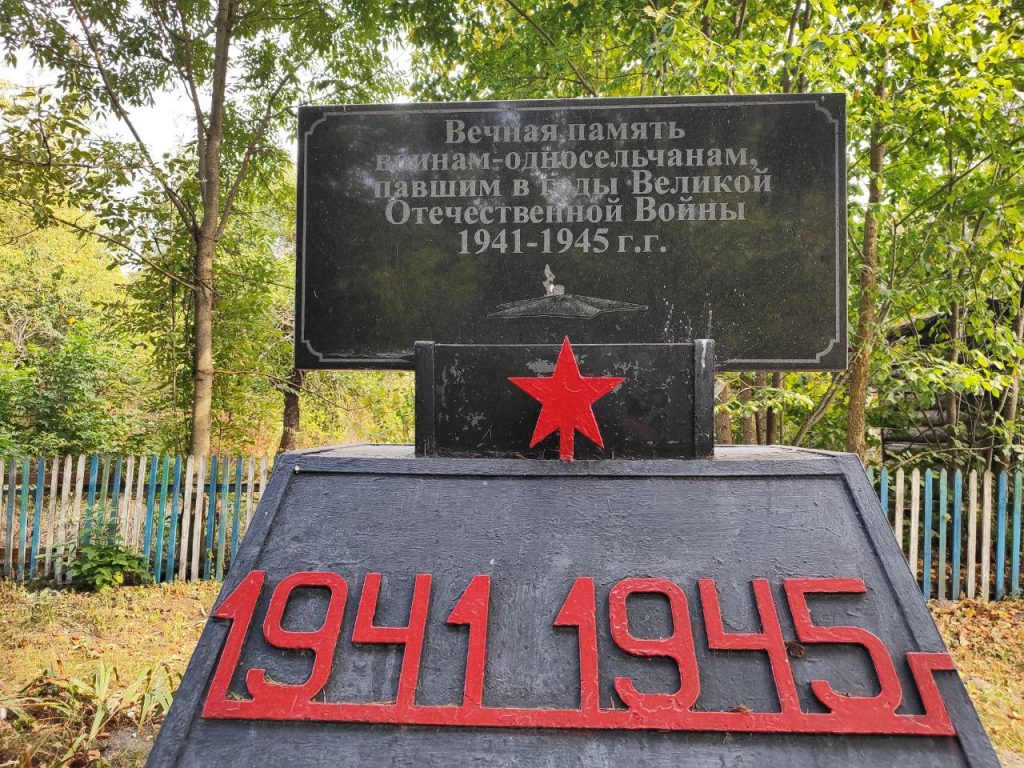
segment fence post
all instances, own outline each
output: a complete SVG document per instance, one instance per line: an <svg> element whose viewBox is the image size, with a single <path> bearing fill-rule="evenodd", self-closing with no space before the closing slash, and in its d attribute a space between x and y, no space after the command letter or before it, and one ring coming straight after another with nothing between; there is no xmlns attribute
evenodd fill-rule
<svg viewBox="0 0 1024 768"><path fill-rule="evenodd" d="M60 546L56 553L55 578L58 583L62 580L65 556L68 538L68 508L72 477L72 455L67 455L64 460L63 469L63 477L61 483L61 491L59 521Z"/></svg>
<svg viewBox="0 0 1024 768"><path fill-rule="evenodd" d="M206 458L203 454L198 457L198 465L196 475L196 483L194 503L194 515L192 531L192 545L190 569L190 579L194 581L199 580L199 562L201 546L201 537L203 526L203 518L204 502L203 491L205 484Z"/></svg>
<svg viewBox="0 0 1024 768"><path fill-rule="evenodd" d="M6 525L4 531L4 558L3 571L5 578L11 578L13 563L12 559L13 539L13 506L14 486L13 477L15 462L13 456L10 462L11 479L8 481L6 499ZM0 458L0 500L4 499L3 488L3 480L5 465L4 461Z"/></svg>
<svg viewBox="0 0 1024 768"><path fill-rule="evenodd" d="M87 492L87 496L86 515L84 523L83 544L89 546L91 539L91 535L93 523L93 515L96 499L96 489L98 470L98 455L92 454L89 460L89 470Z"/></svg>
<svg viewBox="0 0 1024 768"><path fill-rule="evenodd" d="M130 526L131 530L131 545L137 553L139 549L139 538L143 523L143 511L146 495L146 482L148 463L148 457L140 454L138 465L135 498Z"/></svg>
<svg viewBox="0 0 1024 768"><path fill-rule="evenodd" d="M939 508L938 512L939 528L938 581L937 598L941 600L946 598L946 590L947 578L946 574L947 544L948 502L948 471L944 468L940 470L939 483Z"/></svg>
<svg viewBox="0 0 1024 768"><path fill-rule="evenodd" d="M917 580L918 574L919 535L920 527L920 491L921 481L919 469L914 468L911 475L911 509L909 551L908 558L912 574Z"/></svg>
<svg viewBox="0 0 1024 768"><path fill-rule="evenodd" d="M185 478L183 489L183 497L179 551L178 580L185 581L187 572L187 560L190 536L192 501L192 485L195 466L194 456L190 455L186 459Z"/></svg>
<svg viewBox="0 0 1024 768"><path fill-rule="evenodd" d="M976 592L976 569L977 547L977 493L978 489L977 476L977 470L971 470L969 477L969 495L968 506L967 579L966 594L969 599L974 599Z"/></svg>
<svg viewBox="0 0 1024 768"><path fill-rule="evenodd" d="M237 551L239 541L241 508L242 486L243 456L236 457L235 488L233 504L232 532L230 554L230 563L234 562Z"/></svg>
<svg viewBox="0 0 1024 768"><path fill-rule="evenodd" d="M997 539L995 563L995 600L1001 600L1005 595L1006 542L1007 500L1007 476L1005 471L1001 471L998 479L997 522Z"/></svg>
<svg viewBox="0 0 1024 768"><path fill-rule="evenodd" d="M43 493L45 485L45 459L39 458L36 463L36 485L34 497L34 507L29 572L29 580L36 579L38 554L40 543L40 535L42 523Z"/></svg>
<svg viewBox="0 0 1024 768"><path fill-rule="evenodd" d="M221 506L218 524L217 537L216 569L215 576L218 581L223 580L227 521L229 505L230 458L226 455L223 459L221 490Z"/></svg>
<svg viewBox="0 0 1024 768"><path fill-rule="evenodd" d="M28 514L28 501L30 477L30 461L25 457L22 461L21 486L21 500L19 524L19 557L18 568L19 580L24 581L26 577L27 534Z"/></svg>
<svg viewBox="0 0 1024 768"><path fill-rule="evenodd" d="M108 525L108 543L113 544L116 538L119 521L119 506L121 494L121 486L123 463L123 457L119 456L116 459L112 485L111 488Z"/></svg>
<svg viewBox="0 0 1024 768"><path fill-rule="evenodd" d="M56 505L58 482L59 458L55 456L51 463L49 492L48 499L49 503L47 510L46 540L43 546L44 550L44 558L43 573L44 577L52 575L51 565L52 559L52 551L55 543Z"/></svg>
<svg viewBox="0 0 1024 768"><path fill-rule="evenodd" d="M879 499L885 519L889 522L889 506L888 502L889 490L889 477L888 470L883 466L880 471L879 486Z"/></svg>
<svg viewBox="0 0 1024 768"><path fill-rule="evenodd" d="M904 526L904 471L902 467L897 470L896 477L895 502L894 531L896 537L901 551L905 553L903 530Z"/></svg>
<svg viewBox="0 0 1024 768"><path fill-rule="evenodd" d="M253 514L254 482L254 475L255 463L253 458L249 457L247 461L246 501L245 531L247 531Z"/></svg>
<svg viewBox="0 0 1024 768"><path fill-rule="evenodd" d="M164 580L169 582L173 581L175 561L178 525L180 483L181 479L181 455L175 455L172 494L167 545L168 552Z"/></svg>
<svg viewBox="0 0 1024 768"><path fill-rule="evenodd" d="M982 536L981 549L980 553L981 561L981 590L980 599L987 602L990 598L991 578L991 553L992 511L992 475L991 471L985 471L983 481Z"/></svg>
<svg viewBox="0 0 1024 768"><path fill-rule="evenodd" d="M924 504L923 558L922 571L923 571L922 590L926 600L931 599L931 575L932 555L931 551L932 537L932 523L933 477L931 469L927 469L925 473Z"/></svg>
<svg viewBox="0 0 1024 768"><path fill-rule="evenodd" d="M120 498L117 513L117 532L124 544L130 546L128 535L130 530L130 524L132 504L132 490L134 478L135 456L129 456L127 462L124 475L124 491Z"/></svg>
<svg viewBox="0 0 1024 768"><path fill-rule="evenodd" d="M1013 597L1019 597L1021 592L1020 577L1021 543L1022 487L1022 472L1018 469L1015 473L1014 489L1013 525L1011 571L1011 591ZM0 464L0 474L2 474L2 464Z"/></svg>
<svg viewBox="0 0 1024 768"><path fill-rule="evenodd" d="M164 541L169 475L169 456L165 454L161 460L161 479L160 496L158 510L158 516L156 520L156 544L155 548L153 574L155 582L159 584L162 580L163 570L163 559Z"/></svg>
<svg viewBox="0 0 1024 768"><path fill-rule="evenodd" d="M209 580L213 555L213 539L216 508L218 470L217 455L211 455L209 469L209 487L208 494L209 502L207 514L205 545L205 554L203 566L203 580Z"/></svg>

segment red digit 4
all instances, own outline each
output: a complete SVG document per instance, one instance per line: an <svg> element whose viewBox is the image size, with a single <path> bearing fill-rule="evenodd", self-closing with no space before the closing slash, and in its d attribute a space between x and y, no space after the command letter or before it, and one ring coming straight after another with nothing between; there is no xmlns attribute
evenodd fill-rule
<svg viewBox="0 0 1024 768"><path fill-rule="evenodd" d="M431 577L428 573L416 575L408 625L400 627L381 627L374 624L382 576L378 573L369 573L365 578L356 616L352 637L353 643L372 643L399 644L404 646L403 662L399 680L396 702L397 708L408 708L414 706L430 596Z"/></svg>

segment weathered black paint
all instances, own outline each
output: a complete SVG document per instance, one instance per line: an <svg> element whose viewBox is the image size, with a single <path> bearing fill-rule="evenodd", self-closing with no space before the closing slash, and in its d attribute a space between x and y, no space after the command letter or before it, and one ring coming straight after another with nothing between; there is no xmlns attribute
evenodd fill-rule
<svg viewBox="0 0 1024 768"><path fill-rule="evenodd" d="M417 340L473 344L557 343L567 334L577 343L677 343L714 337L722 369L840 369L846 366L846 218L845 97L841 94L790 94L769 96L689 97L311 107L299 109L296 360L298 368L412 368L412 344ZM745 163L638 168L668 177L717 179L718 192L650 192L657 205L745 204L743 220L638 220L637 198L647 181L635 184L631 167L509 169L506 153L574 151L703 152L711 148L746 149ZM622 222L461 224L443 217L444 208L494 206L559 207L622 205ZM388 222L385 209L396 192L376 198L375 182L449 182L454 180L499 182L499 188L467 197L404 197L398 205L440 208L440 223ZM458 119L468 127L549 124L560 128L557 141L446 143L446 120ZM453 153L490 153L489 170L398 170L377 161L379 155ZM569 137L569 125L674 121L686 135L592 141ZM470 240L480 228L491 235L519 233L520 252L463 252L462 230ZM585 178L616 179L616 194L576 196L540 184ZM609 246L543 249L544 237L564 228L593 240L601 227ZM770 176L770 191L736 192L755 176ZM511 193L516 179L530 183L528 194ZM644 236L658 236L646 249Z"/></svg>
<svg viewBox="0 0 1024 768"><path fill-rule="evenodd" d="M416 343L416 447L418 456L514 456L522 458L558 458L558 433L552 435L532 449L528 446L542 405L507 380L512 376L550 376L559 353L558 345L505 346L447 345L420 342ZM606 447L602 448L577 434L575 456L580 459L617 458L690 458L710 456L713 452L714 342L701 339L693 344L639 345L577 345L573 347L583 376L619 376L626 379L618 388L595 403L593 409Z"/></svg>
<svg viewBox="0 0 1024 768"><path fill-rule="evenodd" d="M380 622L400 625L407 617L414 572L432 572L435 581L419 697L422 703L459 702L465 635L440 623L472 575L490 573L494 590L485 702L523 706L576 706L578 691L572 636L550 625L573 577L594 575L600 595L623 576L659 575L677 582L688 595L701 672L701 708L726 710L739 704L766 711L776 705L767 663L760 653L707 652L695 591L697 577L717 578L727 627L734 632L759 628L748 580L763 576L772 582L777 605L784 605L777 583L787 576L855 576L868 583L868 595L814 599L813 611L820 624L860 624L880 636L894 656L905 691L915 691L902 658L908 650L943 651L944 646L856 457L784 448L720 447L714 460L565 462L412 458L412 448L359 446L288 454L281 458L223 589L222 600L252 568L266 569L270 587L295 570L327 570L342 574L356 594L367 571L384 573ZM218 721L202 720L198 714L226 634L224 622L208 622L148 763L153 768L168 766L543 766L829 768L988 766L999 765L960 680L952 671L937 674L938 687L958 730L958 737L859 737L700 733L559 731ZM352 648L355 597L351 594L327 698L384 701L394 693L399 651L384 647ZM793 663L804 709L819 712L806 681L821 677L853 695L870 695L875 684L866 662L855 650L815 645ZM606 603L599 610L603 707L612 704L611 676L628 673L642 690L671 690L679 681L663 663L626 658L609 648ZM243 655L243 667L257 661L283 683L304 680L309 664L293 652L275 651L253 640ZM635 634L653 637L666 629L662 605L637 602ZM294 628L313 625L323 613L314 594L295 598L285 621ZM779 608L784 634L794 636L787 609ZM267 605L266 592L253 621L257 628Z"/></svg>

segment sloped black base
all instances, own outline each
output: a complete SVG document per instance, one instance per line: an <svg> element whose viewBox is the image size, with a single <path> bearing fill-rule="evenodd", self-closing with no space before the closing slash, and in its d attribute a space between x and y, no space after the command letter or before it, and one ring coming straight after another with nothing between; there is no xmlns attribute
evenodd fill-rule
<svg viewBox="0 0 1024 768"><path fill-rule="evenodd" d="M350 643L360 592L368 572L384 574L377 624L395 626L408 622L414 574L433 575L417 705L459 705L466 661L466 629L443 623L473 576L486 573L493 582L483 701L486 707L578 708L580 687L576 632L551 626L575 578L591 576L596 584L601 709L624 708L613 688L616 675L631 678L639 691L672 693L681 685L674 664L663 658L643 659L618 651L608 632L608 597L610 586L628 577L661 577L679 585L687 597L701 687L695 710L777 712L778 700L765 654L757 651L709 651L697 580L715 579L727 632L760 632L751 592L752 579L768 579L785 639L796 634L781 582L792 577L840 577L863 580L867 594L819 595L809 601L813 620L820 626L855 625L878 635L891 654L905 695L900 714L922 712L905 657L911 651L944 652L942 641L856 458L801 450L721 448L715 460L576 462L413 458L411 447L353 447L288 454L279 462L222 592L221 601L254 569L266 571L266 580L231 688L234 698L248 698L244 670L263 666L278 683L299 684L309 676L310 655L270 647L261 636L270 593L286 575L300 571L328 571L346 579L349 593L331 675L317 701L386 702L394 698L402 653L398 647ZM938 689L958 732L956 736L799 735L635 730L568 730L204 719L200 713L227 636L228 622L210 618L149 761L149 766L446 766L650 766L863 767L998 766L961 681L952 670L935 673ZM851 696L872 696L879 686L864 651L851 645L804 645L790 659L803 712L823 712L808 683L821 678ZM629 630L638 637L661 637L672 631L663 599L641 594L629 602ZM323 622L325 599L315 589L294 592L283 621L287 630L312 630Z"/></svg>

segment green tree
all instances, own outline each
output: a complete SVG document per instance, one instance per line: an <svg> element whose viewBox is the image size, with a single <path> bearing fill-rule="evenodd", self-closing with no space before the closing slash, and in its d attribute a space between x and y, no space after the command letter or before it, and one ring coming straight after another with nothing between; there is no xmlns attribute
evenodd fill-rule
<svg viewBox="0 0 1024 768"><path fill-rule="evenodd" d="M43 455L98 451L125 451L148 446L149 416L135 405L145 395L147 350L113 330L109 318L122 298L123 278L119 270L109 270L110 256L95 242L81 242L74 234L57 228L36 229L30 218L5 205L0 222L0 350L0 453Z"/></svg>
<svg viewBox="0 0 1024 768"><path fill-rule="evenodd" d="M868 453L867 427L893 424L947 400L946 417L961 446L975 450L998 444L1003 452L1019 450L1022 433L1016 416L1022 364L1021 251L1022 88L1020 62L1024 57L1024 27L1019 7L1007 2L911 3L793 0L774 2L687 0L641 4L611 0L578 1L457 0L441 8L411 6L423 21L446 15L448 25L420 24L415 62L417 92L431 98L512 98L808 91L845 91L849 96L851 367L849 373L779 376L767 387L764 379L731 376L723 410L738 420L737 431L748 439L770 440L776 430L760 414L787 413L782 435L790 441ZM936 313L953 318L950 339L902 337L902 329ZM957 413L957 403L989 411L988 423L970 435Z"/></svg>
<svg viewBox="0 0 1024 768"><path fill-rule="evenodd" d="M18 51L28 50L34 62L57 71L58 101L73 101L54 115L31 113L9 133L9 153L19 163L18 197L31 205L38 219L59 220L110 241L120 248L124 259L154 267L166 242L152 242L151 232L176 233L176 247L186 247L189 259L186 269L163 274L191 293L191 453L207 453L210 447L214 385L215 254L219 255L237 206L254 187L276 178L288 159L276 144L280 133L291 129L295 103L365 101L388 93L392 83L379 33L384 19L376 4L297 0L177 2L108 0L0 0L0 37L7 47L6 61L15 63ZM173 90L183 94L191 108L195 140L184 152L160 158L153 155L133 116L138 108L150 105L157 94ZM61 219L38 190L54 186L73 196L72 203L95 214L91 223ZM127 142L100 141L82 126L82 109L92 110L89 116L116 119L131 137ZM32 130L56 121L58 130Z"/></svg>

